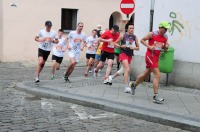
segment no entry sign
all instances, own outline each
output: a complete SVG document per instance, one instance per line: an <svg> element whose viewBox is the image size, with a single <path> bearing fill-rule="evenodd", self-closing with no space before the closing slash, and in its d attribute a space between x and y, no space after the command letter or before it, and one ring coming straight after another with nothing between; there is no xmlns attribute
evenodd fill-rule
<svg viewBox="0 0 200 132"><path fill-rule="evenodd" d="M133 12L135 7L135 4L133 0L122 0L120 4L120 8L123 13L125 14L129 14Z"/></svg>

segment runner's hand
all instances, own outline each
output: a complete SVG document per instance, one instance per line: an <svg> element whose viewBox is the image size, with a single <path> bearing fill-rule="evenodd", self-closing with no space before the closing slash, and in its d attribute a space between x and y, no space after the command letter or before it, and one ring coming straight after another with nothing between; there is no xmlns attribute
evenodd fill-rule
<svg viewBox="0 0 200 132"><path fill-rule="evenodd" d="M167 51L168 47L169 49L169 44L167 43L165 43L163 49L164 47L164 51Z"/></svg>
<svg viewBox="0 0 200 132"><path fill-rule="evenodd" d="M62 52L65 52L66 50L67 49L62 49Z"/></svg>
<svg viewBox="0 0 200 132"><path fill-rule="evenodd" d="M46 40L46 38L43 38L39 39L39 42L45 42Z"/></svg>
<svg viewBox="0 0 200 132"><path fill-rule="evenodd" d="M51 42L53 41L53 38L49 37L46 37L46 41Z"/></svg>
<svg viewBox="0 0 200 132"><path fill-rule="evenodd" d="M150 51L151 50L155 50L156 47L154 46L149 46Z"/></svg>
<svg viewBox="0 0 200 132"><path fill-rule="evenodd" d="M121 45L121 48L126 48L126 45Z"/></svg>
<svg viewBox="0 0 200 132"><path fill-rule="evenodd" d="M68 44L67 49L71 50L71 46L69 45Z"/></svg>
<svg viewBox="0 0 200 132"><path fill-rule="evenodd" d="M132 44L129 48L132 50L134 50L134 46L133 48Z"/></svg>
<svg viewBox="0 0 200 132"><path fill-rule="evenodd" d="M108 39L107 42L109 43L113 42L113 39Z"/></svg>

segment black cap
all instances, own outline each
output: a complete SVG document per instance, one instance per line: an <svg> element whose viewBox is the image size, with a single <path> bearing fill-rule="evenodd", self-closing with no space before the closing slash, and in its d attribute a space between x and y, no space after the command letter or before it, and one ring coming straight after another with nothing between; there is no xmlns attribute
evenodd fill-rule
<svg viewBox="0 0 200 132"><path fill-rule="evenodd" d="M113 28L115 32L119 32L119 26L117 25L113 25L113 27L111 28Z"/></svg>
<svg viewBox="0 0 200 132"><path fill-rule="evenodd" d="M50 21L46 21L45 24L45 26L52 26L52 22Z"/></svg>

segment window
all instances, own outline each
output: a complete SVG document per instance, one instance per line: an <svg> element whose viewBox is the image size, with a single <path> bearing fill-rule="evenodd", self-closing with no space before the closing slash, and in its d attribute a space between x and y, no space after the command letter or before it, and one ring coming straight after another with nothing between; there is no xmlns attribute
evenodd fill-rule
<svg viewBox="0 0 200 132"><path fill-rule="evenodd" d="M61 20L61 29L62 29L66 32L71 30L75 30L76 29L77 21L77 9L62 9Z"/></svg>

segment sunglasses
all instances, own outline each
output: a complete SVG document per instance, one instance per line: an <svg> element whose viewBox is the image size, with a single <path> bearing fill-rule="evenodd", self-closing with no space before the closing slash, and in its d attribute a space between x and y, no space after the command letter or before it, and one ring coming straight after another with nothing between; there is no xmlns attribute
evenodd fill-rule
<svg viewBox="0 0 200 132"><path fill-rule="evenodd" d="M162 28L166 30L168 29L164 27L160 27Z"/></svg>

